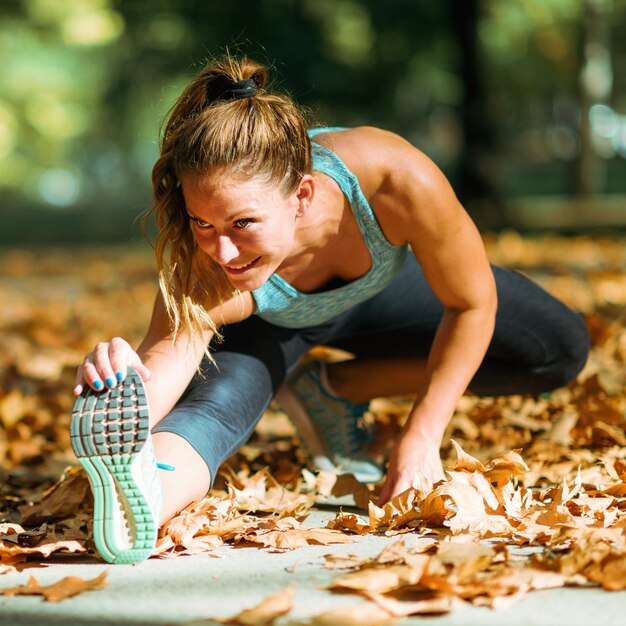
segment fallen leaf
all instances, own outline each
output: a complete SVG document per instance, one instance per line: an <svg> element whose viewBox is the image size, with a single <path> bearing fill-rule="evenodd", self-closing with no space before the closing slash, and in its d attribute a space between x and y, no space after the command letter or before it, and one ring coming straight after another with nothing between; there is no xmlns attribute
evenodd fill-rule
<svg viewBox="0 0 626 626"><path fill-rule="evenodd" d="M404 617L412 615L429 614L442 614L450 612L455 603L454 597L445 595L435 594L426 590L405 589L390 594L386 594L367 592L366 596L384 610L397 617Z"/></svg>
<svg viewBox="0 0 626 626"><path fill-rule="evenodd" d="M397 619L392 616L389 612L371 603L363 603L355 605L342 607L326 611L311 618L310 623L311 626L393 626L397 623Z"/></svg>
<svg viewBox="0 0 626 626"><path fill-rule="evenodd" d="M264 599L257 605L252 608L244 610L235 616L224 619L215 619L215 621L225 624L241 626L271 626L277 619L291 611L293 606L294 587L289 587Z"/></svg>
<svg viewBox="0 0 626 626"><path fill-rule="evenodd" d="M251 525L236 536L235 541L246 541L260 544L266 547L281 550L292 550L312 544L321 545L327 545L354 542L353 538L340 531L322 528L308 528L302 527L299 521L293 518L284 518L276 520L272 519L259 521Z"/></svg>
<svg viewBox="0 0 626 626"><path fill-rule="evenodd" d="M46 601L53 602L59 602L84 592L102 588L108 585L105 582L108 571L105 571L94 579L86 580L76 577L66 577L53 584L46 586L42 586L35 578L31 576L25 585L12 588L6 588L2 590L3 594L7 596L24 595L42 595Z"/></svg>

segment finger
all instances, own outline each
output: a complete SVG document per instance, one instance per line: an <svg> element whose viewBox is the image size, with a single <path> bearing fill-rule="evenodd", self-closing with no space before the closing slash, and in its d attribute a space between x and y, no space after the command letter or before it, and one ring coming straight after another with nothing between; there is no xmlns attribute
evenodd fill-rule
<svg viewBox="0 0 626 626"><path fill-rule="evenodd" d="M94 351L93 361L95 368L97 371L100 382L104 381L108 389L113 388L116 384L115 377L109 356L109 342L99 342Z"/></svg>
<svg viewBox="0 0 626 626"><path fill-rule="evenodd" d="M81 367L83 374L83 381L87 383L91 388L97 391L101 391L104 387L104 384L94 364L90 359L91 357L88 355L83 362Z"/></svg>
<svg viewBox="0 0 626 626"><path fill-rule="evenodd" d="M149 381L152 377L152 373L150 369L144 365L140 358L135 352L131 350L127 359L126 363L123 364L116 368L116 377L117 381L121 381L125 379L127 374L127 368L131 367L136 370L136 371L144 382Z"/></svg>
<svg viewBox="0 0 626 626"><path fill-rule="evenodd" d="M83 389L84 377L82 364L77 369L75 381L75 385L72 392L75 396L79 396L82 393Z"/></svg>
<svg viewBox="0 0 626 626"><path fill-rule="evenodd" d="M125 379L127 372L127 365L131 365L134 357L136 355L127 341L120 337L114 337L109 344L108 355L111 368L111 372L114 377L116 382L120 382Z"/></svg>

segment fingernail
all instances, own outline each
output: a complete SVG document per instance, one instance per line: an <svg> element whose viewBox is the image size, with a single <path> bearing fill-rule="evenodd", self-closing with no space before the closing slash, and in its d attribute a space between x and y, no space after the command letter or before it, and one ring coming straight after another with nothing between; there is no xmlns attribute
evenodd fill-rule
<svg viewBox="0 0 626 626"><path fill-rule="evenodd" d="M78 385L74 387L73 392L74 395L80 395L80 394L82 390L82 385Z"/></svg>
<svg viewBox="0 0 626 626"><path fill-rule="evenodd" d="M123 374L121 371L117 371L115 375L118 382L121 382L123 379Z"/></svg>
<svg viewBox="0 0 626 626"><path fill-rule="evenodd" d="M93 382L93 384L97 391L102 389L104 385L103 385L102 381L98 380L97 380Z"/></svg>
<svg viewBox="0 0 626 626"><path fill-rule="evenodd" d="M107 377L105 380L106 384L109 388L113 388L115 385L115 380L111 377Z"/></svg>

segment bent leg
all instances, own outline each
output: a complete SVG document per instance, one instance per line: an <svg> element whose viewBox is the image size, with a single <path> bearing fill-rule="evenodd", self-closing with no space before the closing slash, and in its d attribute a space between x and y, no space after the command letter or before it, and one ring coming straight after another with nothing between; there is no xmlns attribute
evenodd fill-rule
<svg viewBox="0 0 626 626"><path fill-rule="evenodd" d="M486 355L469 388L479 395L501 395L544 392L566 384L575 378L586 362L589 348L589 335L580 317L529 279L513 271L493 267L499 302L494 334ZM354 361L353 370L362 388L372 393L376 387L377 359L399 358L415 360L411 366L413 374L418 375L429 352L444 308L430 289L416 260L410 255L400 273L388 288L337 320L329 344L355 354L357 358L370 360L364 365ZM329 366L329 379L339 387L350 373L350 362ZM402 385L410 382L411 373L396 377L396 394ZM364 400L353 387L351 394L356 400ZM417 378L412 388L404 393L414 392L420 384Z"/></svg>
<svg viewBox="0 0 626 626"><path fill-rule="evenodd" d="M388 358L359 358L327 364L327 374L330 388L338 396L346 399L355 404L363 404L374 398L413 394L420 385L426 370L426 359L403 357Z"/></svg>

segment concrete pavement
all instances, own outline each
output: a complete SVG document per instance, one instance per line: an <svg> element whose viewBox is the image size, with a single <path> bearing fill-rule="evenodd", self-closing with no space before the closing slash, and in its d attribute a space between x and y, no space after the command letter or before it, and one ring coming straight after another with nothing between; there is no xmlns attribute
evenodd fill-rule
<svg viewBox="0 0 626 626"><path fill-rule="evenodd" d="M90 580L108 569L107 588L87 592L59 603L48 603L38 596L0 597L0 625L13 626L109 626L179 625L192 620L213 617L229 617L290 585L296 585L293 611L276 623L281 626L305 620L326 610L362 602L358 596L332 593L322 588L343 572L325 570L323 555L344 552L374 556L396 539L370 535L357 538L353 544L308 547L285 553L272 553L259 548L223 546L214 553L219 557L204 555L149 560L135 565L113 565L79 556L56 557L19 572L0 576L0 589L25 584L31 574L44 586L67 576L77 576ZM596 588L563 588L553 590L532 592L510 608L497 610L467 606L446 615L408 618L402 624L432 626L564 626L616 626L624 623L626 612L626 592L604 592ZM320 527L335 516L335 510L312 510L305 525ZM415 536L405 535L408 545L417 540Z"/></svg>

